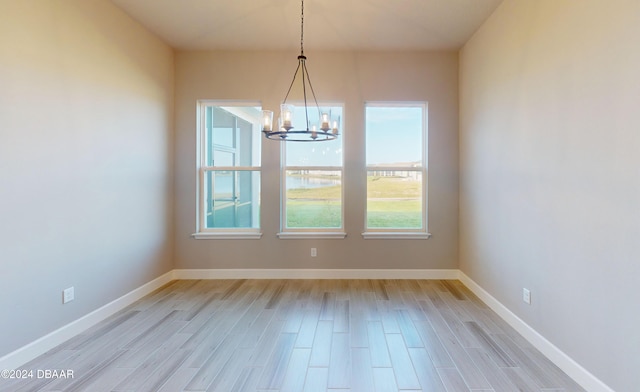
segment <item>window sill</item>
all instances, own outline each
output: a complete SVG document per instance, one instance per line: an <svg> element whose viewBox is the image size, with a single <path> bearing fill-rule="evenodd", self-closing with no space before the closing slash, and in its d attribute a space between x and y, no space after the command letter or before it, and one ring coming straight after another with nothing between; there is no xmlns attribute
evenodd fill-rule
<svg viewBox="0 0 640 392"><path fill-rule="evenodd" d="M279 232L276 236L280 239L344 239L348 235L344 232Z"/></svg>
<svg viewBox="0 0 640 392"><path fill-rule="evenodd" d="M431 233L405 232L364 232L361 236L365 239L399 239L422 240L426 240L431 238Z"/></svg>
<svg viewBox="0 0 640 392"><path fill-rule="evenodd" d="M217 240L240 239L260 239L263 233L259 232L219 232L221 233L213 232L198 232L191 235L194 239L201 240Z"/></svg>

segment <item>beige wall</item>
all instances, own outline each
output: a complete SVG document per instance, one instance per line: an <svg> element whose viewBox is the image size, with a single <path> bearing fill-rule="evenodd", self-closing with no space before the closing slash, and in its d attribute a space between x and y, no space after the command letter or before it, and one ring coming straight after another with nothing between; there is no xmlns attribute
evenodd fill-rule
<svg viewBox="0 0 640 392"><path fill-rule="evenodd" d="M72 321L125 294L171 269L172 193L171 159L173 115L173 54L170 48L148 33L108 1L62 0L0 1L0 357ZM62 289L75 286L76 300L62 306Z"/></svg>
<svg viewBox="0 0 640 392"><path fill-rule="evenodd" d="M460 207L460 268L532 327L615 391L636 391L640 383L639 287L640 265L640 153L640 49L640 1L506 0L461 51L460 71L460 160L461 164ZM532 290L532 305L525 305L521 299L523 286Z"/></svg>
<svg viewBox="0 0 640 392"><path fill-rule="evenodd" d="M308 63L319 99L345 102L345 226L348 236L343 240L278 240L279 142L263 141L263 237L259 240L194 240L189 236L195 229L195 119L197 99L254 100L276 109L290 80L297 53L267 52L183 52L176 55L175 152L173 143L174 68L172 51L107 1L59 0L0 1L0 326L0 357L74 320L173 268L457 268L459 248L461 269L545 337L617 391L630 391L640 384L637 297L640 251L635 235L640 232L640 136L636 106L640 99L639 4L634 0L616 2L553 0L507 0L461 52L459 97L456 53L416 53L308 52ZM379 100L429 101L429 240L362 240L365 201L363 102ZM75 285L77 300L62 306L61 290ZM532 289L532 306L521 303L521 287ZM318 258L309 258L309 247L318 247ZM458 134L458 97L460 102L460 140Z"/></svg>
<svg viewBox="0 0 640 392"><path fill-rule="evenodd" d="M260 100L265 108L278 108L295 69L297 52L177 52L176 60L176 268L356 268L457 268L457 188L457 134L458 120L457 53L392 53L318 52L308 51L308 67L319 100L344 102L345 222L347 237L343 240L279 240L276 236L279 226L279 142L263 140L262 209L261 217L264 235L260 240L195 240L190 237L196 227L196 103L197 99ZM365 189L364 154L364 101L393 100L429 101L429 229L434 237L429 240L363 240L361 234L363 230ZM308 249L313 246L318 248L318 257L311 259ZM394 148L392 135L396 130L391 129L388 148Z"/></svg>

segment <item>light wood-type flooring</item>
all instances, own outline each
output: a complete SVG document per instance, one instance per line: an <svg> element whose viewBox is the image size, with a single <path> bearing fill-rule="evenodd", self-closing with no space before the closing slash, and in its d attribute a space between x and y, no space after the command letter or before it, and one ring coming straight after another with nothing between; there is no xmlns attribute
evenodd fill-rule
<svg viewBox="0 0 640 392"><path fill-rule="evenodd" d="M83 333L22 367L34 371L34 377L26 380L0 380L0 391L171 391L222 391L339 392L428 391L432 392L493 391L534 391L543 392L584 391L579 386L536 350L457 280L183 280L172 282ZM73 379L37 379L37 370L73 370Z"/></svg>

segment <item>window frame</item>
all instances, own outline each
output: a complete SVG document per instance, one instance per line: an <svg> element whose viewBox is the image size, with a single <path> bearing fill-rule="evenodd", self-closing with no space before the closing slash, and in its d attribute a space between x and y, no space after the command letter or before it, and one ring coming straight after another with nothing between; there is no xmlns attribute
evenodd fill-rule
<svg viewBox="0 0 640 392"><path fill-rule="evenodd" d="M365 200L364 229L362 236L365 239L428 239L432 236L428 229L428 102L424 101L368 101L364 103L364 129L365 159L364 163L365 169ZM418 107L422 108L422 141L421 150L422 156L422 165L418 167L382 166L369 166L367 162L367 157L366 140L368 136L367 129L367 108L371 107L397 108L414 107ZM421 205L421 215L422 223L421 228L372 228L368 227L368 183L367 179L370 171L408 171L420 173L422 177L421 192L422 190Z"/></svg>
<svg viewBox="0 0 640 392"><path fill-rule="evenodd" d="M286 153L286 145L293 142L281 141L280 158L280 229L276 236L281 239L307 239L311 238L320 239L343 239L347 236L344 227L345 214L344 163L344 144L343 131L345 128L345 104L338 102L318 102L319 108L341 107L341 115L340 135L336 141L340 143L341 157L341 166L287 166ZM286 195L287 191L286 187L287 171L308 170L335 171L340 173L340 181L341 185L340 194L340 227L322 228L286 228L287 199ZM296 107L304 105L304 102L291 102ZM312 105L309 110L316 110ZM320 145L326 142L316 142Z"/></svg>
<svg viewBox="0 0 640 392"><path fill-rule="evenodd" d="M211 106L224 107L226 111L238 117L247 116L242 111L242 107L263 107L260 101L236 101L204 99L197 101L196 148L196 167L197 171L196 192L196 232L191 235L196 239L259 239L262 235L261 204L257 213L258 227L222 227L210 228L206 227L206 189L205 184L207 172L215 171L252 172L257 171L260 175L260 184L257 188L257 199L261 201L262 167L261 163L262 145L262 134L260 128L260 114L256 115L255 121L250 121L253 125L251 143L252 147L252 166L209 166L206 161L208 144L206 127L206 108Z"/></svg>

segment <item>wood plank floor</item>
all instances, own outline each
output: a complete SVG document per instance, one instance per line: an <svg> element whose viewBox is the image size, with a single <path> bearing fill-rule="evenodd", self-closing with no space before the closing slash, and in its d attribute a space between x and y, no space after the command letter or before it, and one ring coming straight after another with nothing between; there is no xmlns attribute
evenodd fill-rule
<svg viewBox="0 0 640 392"><path fill-rule="evenodd" d="M185 280L174 281L92 328L22 367L35 373L32 379L20 380L0 380L0 391L160 391L164 392L183 391L377 392L396 391L464 392L471 391L538 391L542 392L583 391L579 386L529 344L458 281L418 280ZM74 378L38 378L37 370L71 369Z"/></svg>

